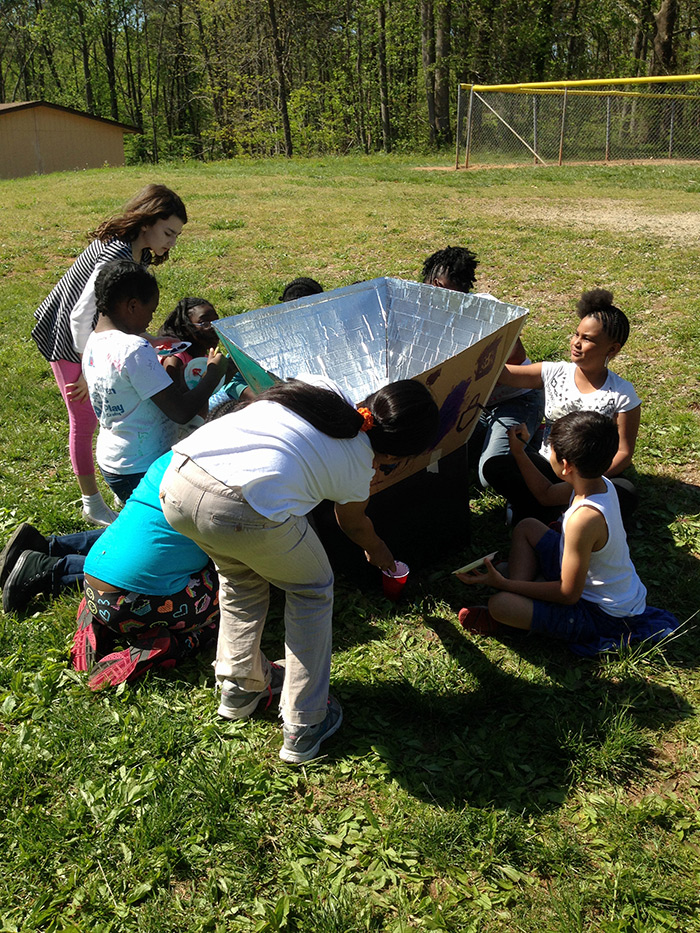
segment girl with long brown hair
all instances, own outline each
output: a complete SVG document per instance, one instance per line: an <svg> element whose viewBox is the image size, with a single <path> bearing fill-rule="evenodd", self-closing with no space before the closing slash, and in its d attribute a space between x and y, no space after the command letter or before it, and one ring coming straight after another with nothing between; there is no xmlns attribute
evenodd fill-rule
<svg viewBox="0 0 700 933"><path fill-rule="evenodd" d="M83 517L93 524L108 525L116 516L103 500L96 483L92 443L97 421L88 396L87 386L81 372L81 359L84 348L97 320L94 285L98 273L105 263L126 258L145 266L164 263L188 219L185 207L180 197L164 185L150 183L128 201L121 213L102 222L92 234L94 239L63 276L35 313L36 323L32 335L41 353L50 364L68 412L70 426L69 445L71 463L81 491Z"/></svg>

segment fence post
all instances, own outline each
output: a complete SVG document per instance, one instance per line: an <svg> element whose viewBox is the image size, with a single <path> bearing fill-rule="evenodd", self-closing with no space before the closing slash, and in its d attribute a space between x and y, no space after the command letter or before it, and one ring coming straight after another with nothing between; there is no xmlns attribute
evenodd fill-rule
<svg viewBox="0 0 700 933"><path fill-rule="evenodd" d="M611 99L609 95L606 98L606 132L605 155L605 161L608 162L610 155L610 141L611 119Z"/></svg>
<svg viewBox="0 0 700 933"><path fill-rule="evenodd" d="M560 136L559 156L558 165L562 165L563 150L564 138L565 124L567 101L567 94L568 88L564 87L564 92L561 123Z"/></svg>
<svg viewBox="0 0 700 933"><path fill-rule="evenodd" d="M470 157L472 130L473 104L474 90L473 85L471 85L468 105L467 124L467 133L465 157L465 162L464 167L468 170Z"/></svg>
<svg viewBox="0 0 700 933"><path fill-rule="evenodd" d="M457 108L456 127L456 144L455 167L456 171L459 167L460 144L462 123L462 113L461 109L462 103L461 90L462 86L460 81L458 84Z"/></svg>
<svg viewBox="0 0 700 933"><path fill-rule="evenodd" d="M669 132L669 143L668 158L671 159L673 147L674 135L675 99L671 99L671 104L670 125Z"/></svg>
<svg viewBox="0 0 700 933"><path fill-rule="evenodd" d="M538 124L537 120L538 112L538 99L536 94L533 94L533 148L536 153L538 150L538 137L537 133L538 129ZM535 166L538 164L536 155L533 158L533 163Z"/></svg>

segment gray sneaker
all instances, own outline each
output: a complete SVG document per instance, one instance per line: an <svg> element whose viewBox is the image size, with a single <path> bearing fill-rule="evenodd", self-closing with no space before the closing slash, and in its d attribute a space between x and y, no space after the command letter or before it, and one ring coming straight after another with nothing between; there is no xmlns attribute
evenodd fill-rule
<svg viewBox="0 0 700 933"><path fill-rule="evenodd" d="M335 697L329 695L327 715L321 723L305 726L301 725L285 724L283 728L284 741L280 753L280 759L290 763L301 763L314 758L318 755L321 743L335 733L339 728L343 719L342 707Z"/></svg>
<svg viewBox="0 0 700 933"><path fill-rule="evenodd" d="M246 692L222 689L220 705L218 709L218 715L229 720L236 720L246 718L254 712L262 700L266 698L265 710L269 707L272 701L272 697L280 694L283 686L285 673L284 665L286 661L282 659L275 662L270 662L270 669L271 677L269 685L261 692Z"/></svg>

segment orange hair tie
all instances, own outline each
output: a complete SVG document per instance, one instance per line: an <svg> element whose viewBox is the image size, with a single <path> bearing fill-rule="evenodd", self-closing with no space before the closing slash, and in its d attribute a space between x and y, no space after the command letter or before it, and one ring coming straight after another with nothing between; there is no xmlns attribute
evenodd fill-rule
<svg viewBox="0 0 700 933"><path fill-rule="evenodd" d="M375 422L374 417L371 412L367 407L360 407L356 410L362 415L364 423L359 431L366 432L375 426Z"/></svg>

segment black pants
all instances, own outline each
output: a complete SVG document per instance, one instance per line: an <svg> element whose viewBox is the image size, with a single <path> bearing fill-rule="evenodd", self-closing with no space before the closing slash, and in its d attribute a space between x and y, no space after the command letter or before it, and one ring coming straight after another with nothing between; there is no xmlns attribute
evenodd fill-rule
<svg viewBox="0 0 700 933"><path fill-rule="evenodd" d="M534 517L547 524L557 520L564 508L560 507L546 507L541 505L529 489L512 454L491 458L484 466L484 474L490 486L510 503L513 511L513 526L526 517ZM630 482L617 477L611 480L617 492L623 521L626 527L637 505L638 496ZM526 450L527 455L531 461L544 476L553 483L561 482L552 469L548 461L537 452Z"/></svg>

